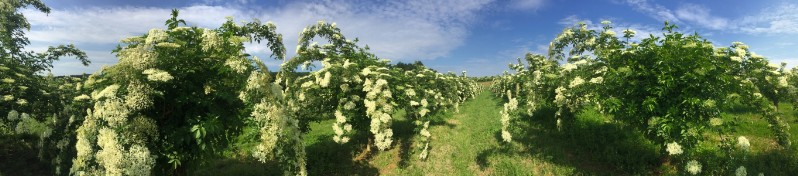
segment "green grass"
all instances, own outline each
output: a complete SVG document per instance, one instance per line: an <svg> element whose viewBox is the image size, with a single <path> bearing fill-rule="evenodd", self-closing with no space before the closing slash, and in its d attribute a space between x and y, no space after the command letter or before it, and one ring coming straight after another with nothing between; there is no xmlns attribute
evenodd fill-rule
<svg viewBox="0 0 798 176"><path fill-rule="evenodd" d="M577 113L577 118L560 129L556 127L552 109L540 110L530 117L524 116L519 124L523 130L514 131L514 143L501 142L499 115L501 101L487 91L462 104L459 112L446 112L434 115L430 128L432 136L428 160L419 160L417 151L418 139L414 131L415 126L404 117L404 112L394 113L395 120L392 128L395 132L393 147L385 151L378 151L374 146L367 152L368 134L358 134L348 144L338 144L332 141L332 127L333 119L310 124L312 129L305 137L306 148L308 159L307 168L310 175L676 175L683 174L683 164L663 155L659 145L651 143L638 132L628 129L591 109ZM741 111L733 111L722 115L725 121L736 121L739 125L726 137L747 136L752 146L745 165L749 174L788 175L798 172L798 156L795 152L798 148L784 149L779 147L766 121L758 115ZM260 175L273 173L259 168L270 167L250 160L223 160L210 165L219 172L206 173L246 173L248 167L253 171L243 175ZM709 140L701 144L700 160L708 170L727 158L721 155L717 146L719 139L710 137L717 134L709 132ZM795 110L785 104L779 107L785 121L790 122L793 143L798 142L798 123ZM714 172L704 170L708 175Z"/></svg>

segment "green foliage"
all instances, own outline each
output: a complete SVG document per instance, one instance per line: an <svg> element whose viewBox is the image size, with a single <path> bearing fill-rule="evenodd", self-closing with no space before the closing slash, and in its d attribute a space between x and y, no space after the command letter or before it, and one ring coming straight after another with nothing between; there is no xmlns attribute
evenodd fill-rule
<svg viewBox="0 0 798 176"><path fill-rule="evenodd" d="M584 23L565 29L551 44L547 59L539 55L536 63L528 59L528 67L521 63L509 67L517 72L504 76L494 84L494 92L508 99L501 120L504 125L502 137L510 142L513 124L522 110L527 110L531 116L538 107L552 106L559 110L555 113L557 129L569 128L573 125L574 115L587 107L592 107L630 128L640 131L655 144L667 145L668 150L661 150L664 155L681 155L682 147L686 147L688 152L681 161L687 162L687 158L693 157L692 150L699 142L704 140L704 134L712 125L709 120L719 118L722 108L743 104L759 112L768 120L780 145L790 147L789 125L781 120L774 104L791 95L788 80L790 73L777 65L771 64L763 57L749 51L747 46L737 42L728 48L718 48L696 34L686 35L676 31L677 27L666 22L661 37L652 36L636 41L630 41L636 32L629 30L623 30L623 39L617 37L610 23L605 21L601 30L589 30ZM553 60L566 61L558 68ZM691 161L690 168L697 165Z"/></svg>

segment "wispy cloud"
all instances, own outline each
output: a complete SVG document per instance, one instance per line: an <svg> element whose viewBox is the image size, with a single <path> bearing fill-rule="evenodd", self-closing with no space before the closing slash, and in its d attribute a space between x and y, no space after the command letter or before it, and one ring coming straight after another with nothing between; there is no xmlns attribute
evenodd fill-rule
<svg viewBox="0 0 798 176"><path fill-rule="evenodd" d="M740 21L740 29L745 32L757 34L798 34L798 5L794 4L782 4L762 10L759 14L743 17Z"/></svg>
<svg viewBox="0 0 798 176"><path fill-rule="evenodd" d="M278 32L283 34L288 51L294 51L299 32L305 27L319 20L338 23L347 38L360 38L360 45L368 45L377 56L395 60L434 59L447 56L450 52L463 44L469 32L468 27L479 18L476 14L490 4L492 0L471 1L463 2L455 0L411 0L409 1L390 1L383 3L375 3L367 1L351 1L293 2L277 7L250 7L238 5L226 6L195 5L181 8L180 18L184 19L191 25L213 28L218 27L229 15L238 21L243 20L251 21L254 17L264 21L273 21L278 27ZM163 28L164 20L168 18L170 9L151 7L131 7L101 8L89 7L77 9L54 9L49 15L29 10L23 11L33 26L28 35L32 42L32 48L43 48L47 45L63 43L74 43L79 47L88 51L89 58L95 63L115 63L116 59L109 54L111 46L116 46L119 40L131 36L140 35L152 28ZM100 66L92 66L88 70L71 67L58 67L53 70L53 74L76 74L95 71ZM270 53L261 46L249 45L252 53L264 55ZM63 60L55 65L75 65L73 60Z"/></svg>
<svg viewBox="0 0 798 176"><path fill-rule="evenodd" d="M694 4L684 4L676 10L676 14L679 19L690 22L697 25L711 29L718 30L725 29L730 25L727 19L721 17L710 15L710 9L700 5Z"/></svg>
<svg viewBox="0 0 798 176"><path fill-rule="evenodd" d="M679 20L673 12L669 9L661 5L657 4L651 3L647 0L627 0L624 2L633 7L634 9L660 21L664 21L679 22Z"/></svg>
<svg viewBox="0 0 798 176"><path fill-rule="evenodd" d="M798 34L798 4L787 3L778 4L762 10L756 14L744 15L739 17L729 18L711 14L711 9L702 5L687 3L681 5L673 11L659 4L656 4L647 0L627 0L623 2L636 10L660 21L665 20L673 22L681 22L712 30L722 30L733 33L758 34Z"/></svg>

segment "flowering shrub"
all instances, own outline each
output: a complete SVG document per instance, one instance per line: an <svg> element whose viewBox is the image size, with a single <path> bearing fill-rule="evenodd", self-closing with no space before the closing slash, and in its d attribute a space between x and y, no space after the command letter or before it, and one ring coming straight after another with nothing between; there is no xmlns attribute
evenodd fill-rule
<svg viewBox="0 0 798 176"><path fill-rule="evenodd" d="M494 85L494 92L507 99L505 110L501 111L502 138L510 143L512 135L508 129L519 112L527 109L529 116L540 106L549 106L557 109L555 115L558 128L567 127L573 119L574 114L588 105L620 122L640 131L650 140L663 145L665 154L689 158L691 150L703 138L702 134L707 127L723 125L720 118L720 108L739 101L759 111L770 123L779 144L789 146L788 124L780 119L775 106L784 97L791 95L789 81L791 73L784 70L783 66L768 63L767 59L749 51L746 45L735 41L730 48L716 47L698 35L686 35L675 31L676 26L666 23L661 38L653 36L636 41L630 41L635 34L633 30L624 30L622 38L617 36L609 22L604 21L600 30L589 30L586 23L564 29L550 45L548 56L527 57L528 65L514 64L509 65L517 73L504 75ZM701 167L697 161L690 161L686 170L690 174L701 173ZM744 137L739 140L739 146L748 146ZM561 66L555 61L566 61Z"/></svg>

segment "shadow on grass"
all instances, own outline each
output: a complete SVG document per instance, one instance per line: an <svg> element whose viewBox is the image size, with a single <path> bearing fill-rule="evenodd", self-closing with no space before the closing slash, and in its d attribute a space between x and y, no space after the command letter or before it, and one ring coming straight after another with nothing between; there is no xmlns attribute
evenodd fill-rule
<svg viewBox="0 0 798 176"><path fill-rule="evenodd" d="M493 137L503 145L497 148L485 150L479 153L476 161L481 168L485 169L490 165L489 158L494 155L513 155L535 157L557 164L571 166L576 168L577 174L600 175L646 175L657 174L650 172L661 163L657 146L646 141L642 134L626 129L618 124L606 123L602 117L590 111L578 115L577 119L570 123L564 122L561 130L557 130L556 121L553 117L555 109L540 109L532 117L522 116L518 123L518 129L513 132L514 144L509 144L503 141L498 130Z"/></svg>
<svg viewBox="0 0 798 176"><path fill-rule="evenodd" d="M309 175L379 175L379 170L368 163L368 159L376 152L376 148L372 147L371 152L362 156L359 156L367 146L368 140L367 136L358 133L350 142L343 144L338 144L332 140L332 135L324 135L318 136L318 142L306 147L307 157L307 167Z"/></svg>
<svg viewBox="0 0 798 176"><path fill-rule="evenodd" d="M361 132L353 136L349 143L343 144L335 143L332 139L332 134L316 135L316 142L306 147L306 150L308 158L307 165L309 175L379 175L379 169L373 166L369 162L375 155L381 152L387 152L391 150L383 151L379 151L376 147L372 146L369 152L365 152L372 134L368 132ZM400 168L406 168L409 164L410 158L418 154L415 142L419 140L417 126L412 119L408 119L405 115L400 113L392 123L392 129L394 133L393 140L393 148L398 148L397 156L390 161ZM456 125L448 123L444 117L448 113L439 113L441 114L431 115L430 124L430 129L434 126L446 126L453 129ZM386 167L385 169L390 169L390 167Z"/></svg>
<svg viewBox="0 0 798 176"><path fill-rule="evenodd" d="M27 142L23 139L17 138L12 135L0 135L0 175L17 175L21 176L30 175L55 175L53 167L47 162L38 158L39 152L33 141L28 138Z"/></svg>

